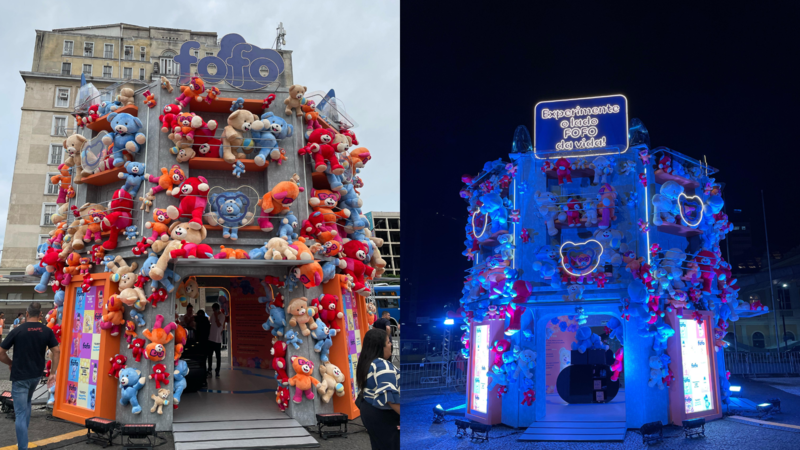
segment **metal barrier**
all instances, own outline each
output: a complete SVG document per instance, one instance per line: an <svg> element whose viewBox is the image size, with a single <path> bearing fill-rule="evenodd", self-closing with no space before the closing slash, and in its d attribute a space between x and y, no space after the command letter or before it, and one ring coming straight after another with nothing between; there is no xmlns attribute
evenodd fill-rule
<svg viewBox="0 0 800 450"><path fill-rule="evenodd" d="M401 392L404 391L430 389L465 386L468 375L468 361L464 360L458 360L447 362L430 362L406 364L400 364L400 371L401 374L400 381Z"/></svg>
<svg viewBox="0 0 800 450"><path fill-rule="evenodd" d="M733 375L754 376L776 374L781 374L800 375L800 353L761 353L739 352L726 352L724 356L726 369Z"/></svg>

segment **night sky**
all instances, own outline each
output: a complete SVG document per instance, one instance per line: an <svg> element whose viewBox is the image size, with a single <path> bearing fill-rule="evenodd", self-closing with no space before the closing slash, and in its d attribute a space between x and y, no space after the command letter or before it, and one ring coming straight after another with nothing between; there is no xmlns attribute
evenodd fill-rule
<svg viewBox="0 0 800 450"><path fill-rule="evenodd" d="M699 5L683 11L671 6L649 10L645 1L631 7L610 9L597 2L570 2L569 7L556 9L499 7L485 1L473 7L456 7L446 2L402 2L401 75L401 174L403 322L414 323L412 302L416 302L416 316L444 317L444 303L458 302L468 261L462 255L468 204L459 197L462 174L478 174L485 161L508 157L515 127L525 124L533 136L533 107L538 101L624 93L628 100L629 118L640 118L650 132L651 147L664 146L696 158L707 156L710 165L719 169L716 180L727 184L724 193L730 220L751 222L754 245L764 245L764 232L760 189L764 190L771 248L785 252L800 244L797 232L796 190L788 188L800 177L799 136L798 9L759 8L743 9L730 2L719 8Z"/></svg>

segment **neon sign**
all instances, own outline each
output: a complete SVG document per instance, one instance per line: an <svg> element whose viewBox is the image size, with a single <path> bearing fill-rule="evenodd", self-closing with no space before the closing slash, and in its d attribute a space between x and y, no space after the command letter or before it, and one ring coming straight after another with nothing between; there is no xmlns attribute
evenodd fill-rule
<svg viewBox="0 0 800 450"><path fill-rule="evenodd" d="M473 352L474 358L473 363L472 384L473 382L472 397L470 400L471 410L484 414L487 414L488 398L489 393L488 386L489 382L488 378L489 362L490 355L489 350L491 345L490 338L490 325L480 325L475 327L474 347Z"/></svg>
<svg viewBox="0 0 800 450"><path fill-rule="evenodd" d="M228 34L221 39L219 53L214 56L206 56L201 59L193 55L193 50L200 48L200 43L196 41L187 41L182 44L178 55L173 58L180 66L180 73L179 84L188 84L191 78L191 64L197 64L197 73L205 82L214 84L223 80L232 87L242 90L258 90L276 81L285 68L284 61L280 53L273 49L263 49L251 44L247 43L243 37L237 34ZM216 66L216 71L213 75L208 71L211 65Z"/></svg>
<svg viewBox="0 0 800 450"><path fill-rule="evenodd" d="M705 326L698 325L694 319L680 319L680 331L684 393L685 410L687 414L707 411L713 409L715 397L711 389L708 341L705 330Z"/></svg>
<svg viewBox="0 0 800 450"><path fill-rule="evenodd" d="M561 267L568 273L573 276L580 277L592 273L598 266L604 250L602 245L598 240L591 239L584 242L576 243L569 241L564 242L560 247L559 252ZM570 243L574 249L565 257L563 252L564 248ZM594 242L599 246L599 253L589 248L587 244ZM578 273L573 273L570 268L577 269ZM569 268L565 262L568 258L570 261Z"/></svg>
<svg viewBox="0 0 800 450"><path fill-rule="evenodd" d="M618 154L624 153L628 148L628 134L627 99L622 95L607 96L540 102L535 106L534 117L534 153L538 159L558 158L563 157L565 152L575 152L583 156L595 155Z"/></svg>
<svg viewBox="0 0 800 450"><path fill-rule="evenodd" d="M702 222L703 216L703 206L702 199L698 196L688 196L681 192L678 197L678 207L680 214L681 218L689 227L694 228L698 226ZM699 217L696 223L690 223L687 219L684 214L684 208L680 203L681 197L691 200L696 199L698 203Z"/></svg>

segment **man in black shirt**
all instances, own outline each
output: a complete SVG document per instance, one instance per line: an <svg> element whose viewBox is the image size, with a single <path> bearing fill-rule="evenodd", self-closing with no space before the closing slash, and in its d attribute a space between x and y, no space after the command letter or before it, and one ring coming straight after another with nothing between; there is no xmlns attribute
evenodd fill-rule
<svg viewBox="0 0 800 450"><path fill-rule="evenodd" d="M385 331L391 335L392 331L390 318L390 314L388 311L384 311L381 318L375 321L372 328L377 328L381 329Z"/></svg>
<svg viewBox="0 0 800 450"><path fill-rule="evenodd" d="M0 361L10 366L10 379L12 383L12 395L16 419L16 433L19 450L28 450L28 429L30 421L32 396L44 372L46 349L50 348L53 369L47 383L54 383L60 353L59 344L53 331L40 322L41 318L41 305L37 301L28 305L25 323L20 325L10 332L0 346ZM14 347L14 361L8 356L7 351Z"/></svg>

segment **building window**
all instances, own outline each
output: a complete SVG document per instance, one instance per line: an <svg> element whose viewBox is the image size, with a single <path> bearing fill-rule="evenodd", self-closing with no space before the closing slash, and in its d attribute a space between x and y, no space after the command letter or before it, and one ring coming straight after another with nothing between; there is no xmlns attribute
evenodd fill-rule
<svg viewBox="0 0 800 450"><path fill-rule="evenodd" d="M128 67L124 67L126 68L123 68L123 79L127 79L125 80L132 78L132 68Z"/></svg>
<svg viewBox="0 0 800 450"><path fill-rule="evenodd" d="M194 50L193 53L196 58L199 58L199 50Z"/></svg>
<svg viewBox="0 0 800 450"><path fill-rule="evenodd" d="M778 291L777 295L778 299L778 309L783 310L792 310L791 301L791 296L788 287L781 287Z"/></svg>
<svg viewBox="0 0 800 450"><path fill-rule="evenodd" d="M127 60L133 60L133 46L124 46L124 59Z"/></svg>
<svg viewBox="0 0 800 450"><path fill-rule="evenodd" d="M139 71L139 79L141 80L145 80L145 70L144 68L140 68Z"/></svg>
<svg viewBox="0 0 800 450"><path fill-rule="evenodd" d="M85 42L84 45L84 52L83 56L86 57L93 57L93 52L94 46L93 42Z"/></svg>
<svg viewBox="0 0 800 450"><path fill-rule="evenodd" d="M56 136L66 136L67 116L53 116L53 120L51 132L51 135Z"/></svg>
<svg viewBox="0 0 800 450"><path fill-rule="evenodd" d="M113 51L114 45L112 44L104 44L104 58L110 59L113 58Z"/></svg>
<svg viewBox="0 0 800 450"><path fill-rule="evenodd" d="M57 195L59 191L59 184L52 184L50 181L53 176L59 175L59 172L51 172L46 174L45 187L44 195Z"/></svg>
<svg viewBox="0 0 800 450"><path fill-rule="evenodd" d="M69 63L63 62L62 65L61 71L61 75L67 76L71 75L71 63Z"/></svg>
<svg viewBox="0 0 800 450"><path fill-rule="evenodd" d="M69 40L65 40L64 43L63 51L63 55L65 55L69 56L73 55L74 43L74 41Z"/></svg>
<svg viewBox="0 0 800 450"><path fill-rule="evenodd" d="M56 166L61 164L63 160L63 146L59 144L50 144L50 148L48 160L48 165L56 165Z"/></svg>
<svg viewBox="0 0 800 450"><path fill-rule="evenodd" d="M144 46L140 46L140 61L146 61L146 49Z"/></svg>
<svg viewBox="0 0 800 450"><path fill-rule="evenodd" d="M752 338L753 347L762 349L765 348L765 340L764 335L760 332L757 332L753 333Z"/></svg>
<svg viewBox="0 0 800 450"><path fill-rule="evenodd" d="M791 332L786 332L784 335L784 342L793 341L795 341L795 335Z"/></svg>
<svg viewBox="0 0 800 450"><path fill-rule="evenodd" d="M92 75L92 65L90 64L84 64L83 67L83 74L90 76Z"/></svg>
<svg viewBox="0 0 800 450"><path fill-rule="evenodd" d="M69 107L70 93L70 88L66 87L56 87L56 96L55 107L64 108Z"/></svg>
<svg viewBox="0 0 800 450"><path fill-rule="evenodd" d="M112 76L112 66L104 66L103 69L103 77L106 78L111 78Z"/></svg>
<svg viewBox="0 0 800 450"><path fill-rule="evenodd" d="M163 52L159 60L159 67L162 75L177 75L179 72L179 64L174 61L175 52L171 50L168 50Z"/></svg>
<svg viewBox="0 0 800 450"><path fill-rule="evenodd" d="M206 52L205 55L208 56L213 56L213 52Z"/></svg>
<svg viewBox="0 0 800 450"><path fill-rule="evenodd" d="M40 226L52 226L54 225L51 220L51 216L57 211L57 203L43 203L42 210L42 214L40 224Z"/></svg>
<svg viewBox="0 0 800 450"><path fill-rule="evenodd" d="M8 293L7 296L7 300L22 300L22 293Z"/></svg>

